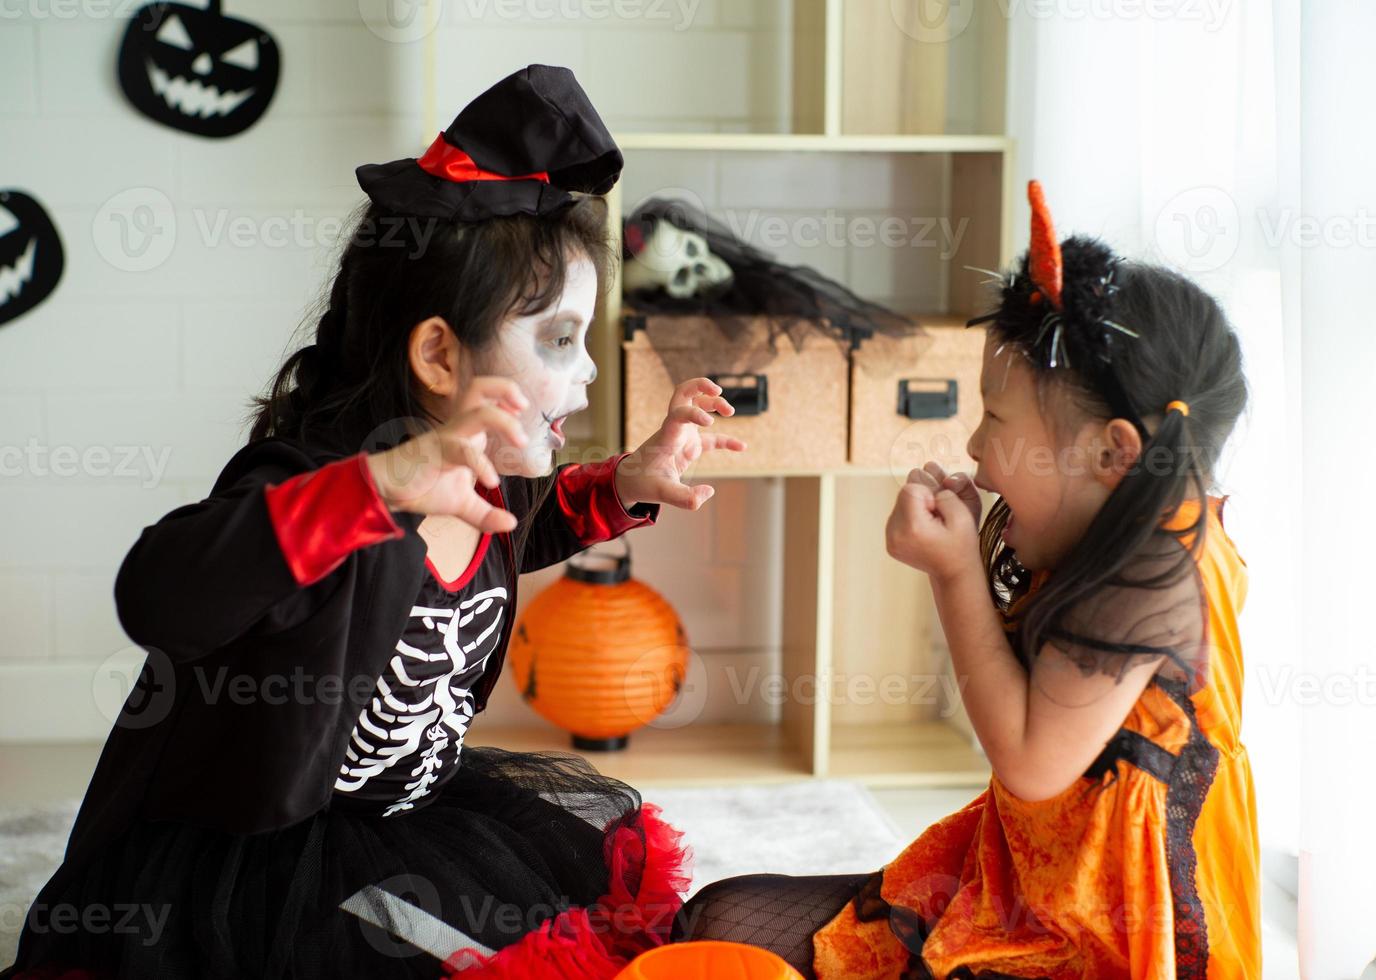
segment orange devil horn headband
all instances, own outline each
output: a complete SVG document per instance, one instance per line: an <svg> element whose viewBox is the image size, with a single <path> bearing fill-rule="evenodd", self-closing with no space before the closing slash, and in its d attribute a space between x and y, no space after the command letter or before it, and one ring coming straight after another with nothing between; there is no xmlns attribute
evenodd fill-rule
<svg viewBox="0 0 1376 980"><path fill-rule="evenodd" d="M1045 297L1053 308L1059 311L1062 307L1062 294L1063 272L1061 251L1039 180L1029 180L1028 189L1028 198L1032 208L1031 235L1029 258L1030 275L1040 294ZM1035 293L1032 298L1035 303L1038 297Z"/></svg>

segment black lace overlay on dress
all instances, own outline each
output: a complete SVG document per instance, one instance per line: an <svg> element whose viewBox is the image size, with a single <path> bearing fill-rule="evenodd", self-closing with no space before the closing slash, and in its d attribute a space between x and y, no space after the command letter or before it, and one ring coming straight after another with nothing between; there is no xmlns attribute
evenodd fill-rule
<svg viewBox="0 0 1376 980"><path fill-rule="evenodd" d="M1098 790L1117 781L1119 760L1132 764L1166 784L1166 852L1171 886L1176 952L1176 977L1205 979L1208 959L1208 939L1205 913L1196 882L1197 856L1193 843L1193 832L1218 766L1219 753L1199 728L1187 681L1157 677L1152 680L1186 713L1190 724L1190 738L1177 756L1139 733L1125 728L1119 730L1083 775L1094 782L1086 791ZM1105 773L1112 774L1106 783L1102 778Z"/></svg>
<svg viewBox="0 0 1376 980"><path fill-rule="evenodd" d="M1189 717L1191 731L1190 738L1179 754L1168 784L1167 797L1167 855L1172 891L1174 911L1177 978L1205 980L1209 956L1206 918L1196 881L1197 858L1192 839L1195 826L1218 766L1219 753L1198 727L1194 706L1185 683L1157 681Z"/></svg>
<svg viewBox="0 0 1376 980"><path fill-rule="evenodd" d="M1133 668L1144 663L1159 662L1158 676L1187 682L1192 693L1203 685L1207 668L1205 645L1208 616L1206 598L1196 565L1176 540L1163 534L1155 537L1143 554L1130 562L1115 578L1070 607L1047 632L1048 645L1068 659L1087 677L1100 673L1119 681Z"/></svg>

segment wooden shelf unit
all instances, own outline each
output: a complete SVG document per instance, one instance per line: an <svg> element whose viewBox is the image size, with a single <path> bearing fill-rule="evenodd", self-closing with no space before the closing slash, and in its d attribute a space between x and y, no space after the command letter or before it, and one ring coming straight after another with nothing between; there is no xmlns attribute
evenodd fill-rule
<svg viewBox="0 0 1376 980"><path fill-rule="evenodd" d="M914 5L892 5L889 0L793 0L785 23L794 66L780 132L618 132L615 139L628 155L628 172L640 153L750 153L938 155L944 168L947 215L970 218L970 234L946 270L945 304L932 315L972 315L979 307L979 276L964 267L1004 268L1013 260L1014 145L1003 132L1008 25L995 0L950 5L957 19L948 24L898 23ZM695 479L781 479L785 485L781 662L785 678L826 678L868 671L939 679L949 668L926 577L890 561L882 550L882 527L898 483L887 469L846 465L820 469L696 472ZM990 773L958 702L865 704L819 698L808 704L789 698L776 725L701 725L636 731L624 752L585 754L600 770L636 785L766 782L832 776L889 786L978 786ZM570 432L571 452L602 456L623 449L620 271L598 308L587 345L600 370L579 428ZM527 727L473 729L469 741L521 748L571 751L567 735L539 722ZM619 255L623 203L620 184L607 197L613 246Z"/></svg>
<svg viewBox="0 0 1376 980"><path fill-rule="evenodd" d="M691 724L670 728L650 726L632 733L629 748L615 752L580 752L601 771L637 786L780 782L817 777L850 778L875 786L944 787L983 785L989 778L989 766L973 739L958 702L941 696L944 656L926 577L889 561L878 544L893 492L893 477L829 472L781 477L784 484L783 582L780 667L786 696L775 724ZM469 741L522 750L573 751L568 735L542 722L528 727L473 728ZM873 704L886 677L899 679L899 696L891 703ZM847 684L855 677L865 680L868 693L851 700ZM854 572L883 560L882 574L862 580ZM759 479L734 472L714 479ZM846 614L867 606L859 618ZM654 547L649 538L637 547Z"/></svg>

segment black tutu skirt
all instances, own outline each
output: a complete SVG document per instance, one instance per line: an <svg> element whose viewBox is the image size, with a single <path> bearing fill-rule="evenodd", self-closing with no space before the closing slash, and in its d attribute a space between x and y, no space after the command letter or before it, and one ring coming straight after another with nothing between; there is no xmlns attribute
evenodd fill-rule
<svg viewBox="0 0 1376 980"><path fill-rule="evenodd" d="M422 808L388 817L330 807L295 825L263 834L240 835L169 821L137 823L98 859L73 876L70 888L29 911L14 973L15 980L218 980L222 978L461 978L569 977L593 980L612 977L638 954L666 940L688 882L685 853L675 832L628 786L599 774L578 756L466 747L459 768Z"/></svg>

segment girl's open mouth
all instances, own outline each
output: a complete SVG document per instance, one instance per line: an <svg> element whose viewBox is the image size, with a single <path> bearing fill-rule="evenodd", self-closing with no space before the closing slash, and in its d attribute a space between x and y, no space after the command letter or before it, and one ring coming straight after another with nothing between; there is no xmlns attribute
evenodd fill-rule
<svg viewBox="0 0 1376 980"><path fill-rule="evenodd" d="M585 405L573 411L557 417L544 416L547 423L556 448L562 448L568 441L563 428L566 418L587 407Z"/></svg>
<svg viewBox="0 0 1376 980"><path fill-rule="evenodd" d="M550 431L556 437L557 443L560 448L566 443L566 437L563 431L563 424L566 416L562 416L553 420L550 424Z"/></svg>

